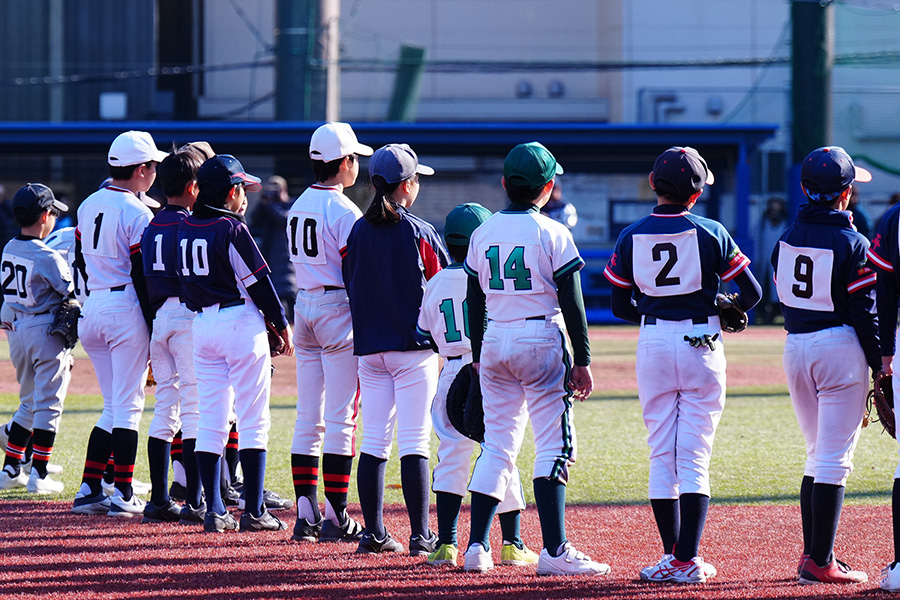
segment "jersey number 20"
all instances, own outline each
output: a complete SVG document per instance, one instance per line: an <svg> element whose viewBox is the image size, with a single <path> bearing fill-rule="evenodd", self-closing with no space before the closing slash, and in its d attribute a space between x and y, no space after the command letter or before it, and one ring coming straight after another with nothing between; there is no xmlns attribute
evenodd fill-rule
<svg viewBox="0 0 900 600"><path fill-rule="evenodd" d="M28 298L27 283L27 279L28 275L26 267L20 264L15 264L9 261L2 262L2 270L4 277L2 285L4 296L11 296L20 299Z"/></svg>

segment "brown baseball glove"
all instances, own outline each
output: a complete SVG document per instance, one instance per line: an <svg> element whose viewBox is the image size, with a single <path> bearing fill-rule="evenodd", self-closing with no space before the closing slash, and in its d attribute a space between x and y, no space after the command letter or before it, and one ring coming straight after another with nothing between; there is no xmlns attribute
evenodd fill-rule
<svg viewBox="0 0 900 600"><path fill-rule="evenodd" d="M881 375L875 378L873 389L869 393L869 398L867 404L867 418L869 422L880 422L885 431L894 438L896 438L896 434L894 410L894 402L891 375Z"/></svg>
<svg viewBox="0 0 900 600"><path fill-rule="evenodd" d="M275 357L282 354L284 350L284 342L272 323L268 321L266 321L268 340L270 351L270 356Z"/></svg>
<svg viewBox="0 0 900 600"><path fill-rule="evenodd" d="M748 326L748 318L746 313L741 307L738 294L732 293L726 294L720 293L716 295L716 306L719 310L722 330L729 333L738 333L743 331Z"/></svg>

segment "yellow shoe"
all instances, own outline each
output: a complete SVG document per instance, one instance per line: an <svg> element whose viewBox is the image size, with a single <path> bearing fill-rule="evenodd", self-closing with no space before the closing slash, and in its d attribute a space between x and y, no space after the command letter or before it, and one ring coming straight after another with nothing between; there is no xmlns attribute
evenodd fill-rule
<svg viewBox="0 0 900 600"><path fill-rule="evenodd" d="M426 561L427 564L435 566L446 565L456 566L459 553L457 547L450 544L442 544L433 552L429 555Z"/></svg>
<svg viewBox="0 0 900 600"><path fill-rule="evenodd" d="M506 565L521 566L525 566L537 563L539 558L538 554L523 545L521 550L514 544L504 542L501 552L501 564Z"/></svg>

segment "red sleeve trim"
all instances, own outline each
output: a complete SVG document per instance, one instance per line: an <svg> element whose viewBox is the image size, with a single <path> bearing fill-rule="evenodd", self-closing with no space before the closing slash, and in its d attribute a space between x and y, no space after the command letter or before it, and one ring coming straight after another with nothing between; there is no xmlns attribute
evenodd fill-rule
<svg viewBox="0 0 900 600"><path fill-rule="evenodd" d="M891 263L880 256L871 248L867 252L867 259L871 262L877 267L885 271L889 272L893 272L893 267Z"/></svg>
<svg viewBox="0 0 900 600"><path fill-rule="evenodd" d="M733 279L742 272L750 265L750 261L743 253L739 253L730 261L728 270L720 276L721 280L727 282Z"/></svg>
<svg viewBox="0 0 900 600"><path fill-rule="evenodd" d="M632 282L621 277L612 272L608 265L603 273L606 278L613 284L620 288L629 289L633 287Z"/></svg>
<svg viewBox="0 0 900 600"><path fill-rule="evenodd" d="M427 282L429 280L441 270L441 266L438 256L430 244L425 239L419 238L419 251L425 271L425 276Z"/></svg>

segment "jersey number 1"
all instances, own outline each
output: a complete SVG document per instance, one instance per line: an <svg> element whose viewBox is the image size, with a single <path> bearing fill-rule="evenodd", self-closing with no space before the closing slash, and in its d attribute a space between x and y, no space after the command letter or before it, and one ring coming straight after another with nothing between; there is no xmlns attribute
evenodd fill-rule
<svg viewBox="0 0 900 600"><path fill-rule="evenodd" d="M439 306L439 309L444 316L446 329L445 338L447 344L461 341L461 333L457 326L457 322L452 299L448 298L443 300ZM467 338L469 338L469 328L467 304L464 300L462 306L464 331Z"/></svg>

